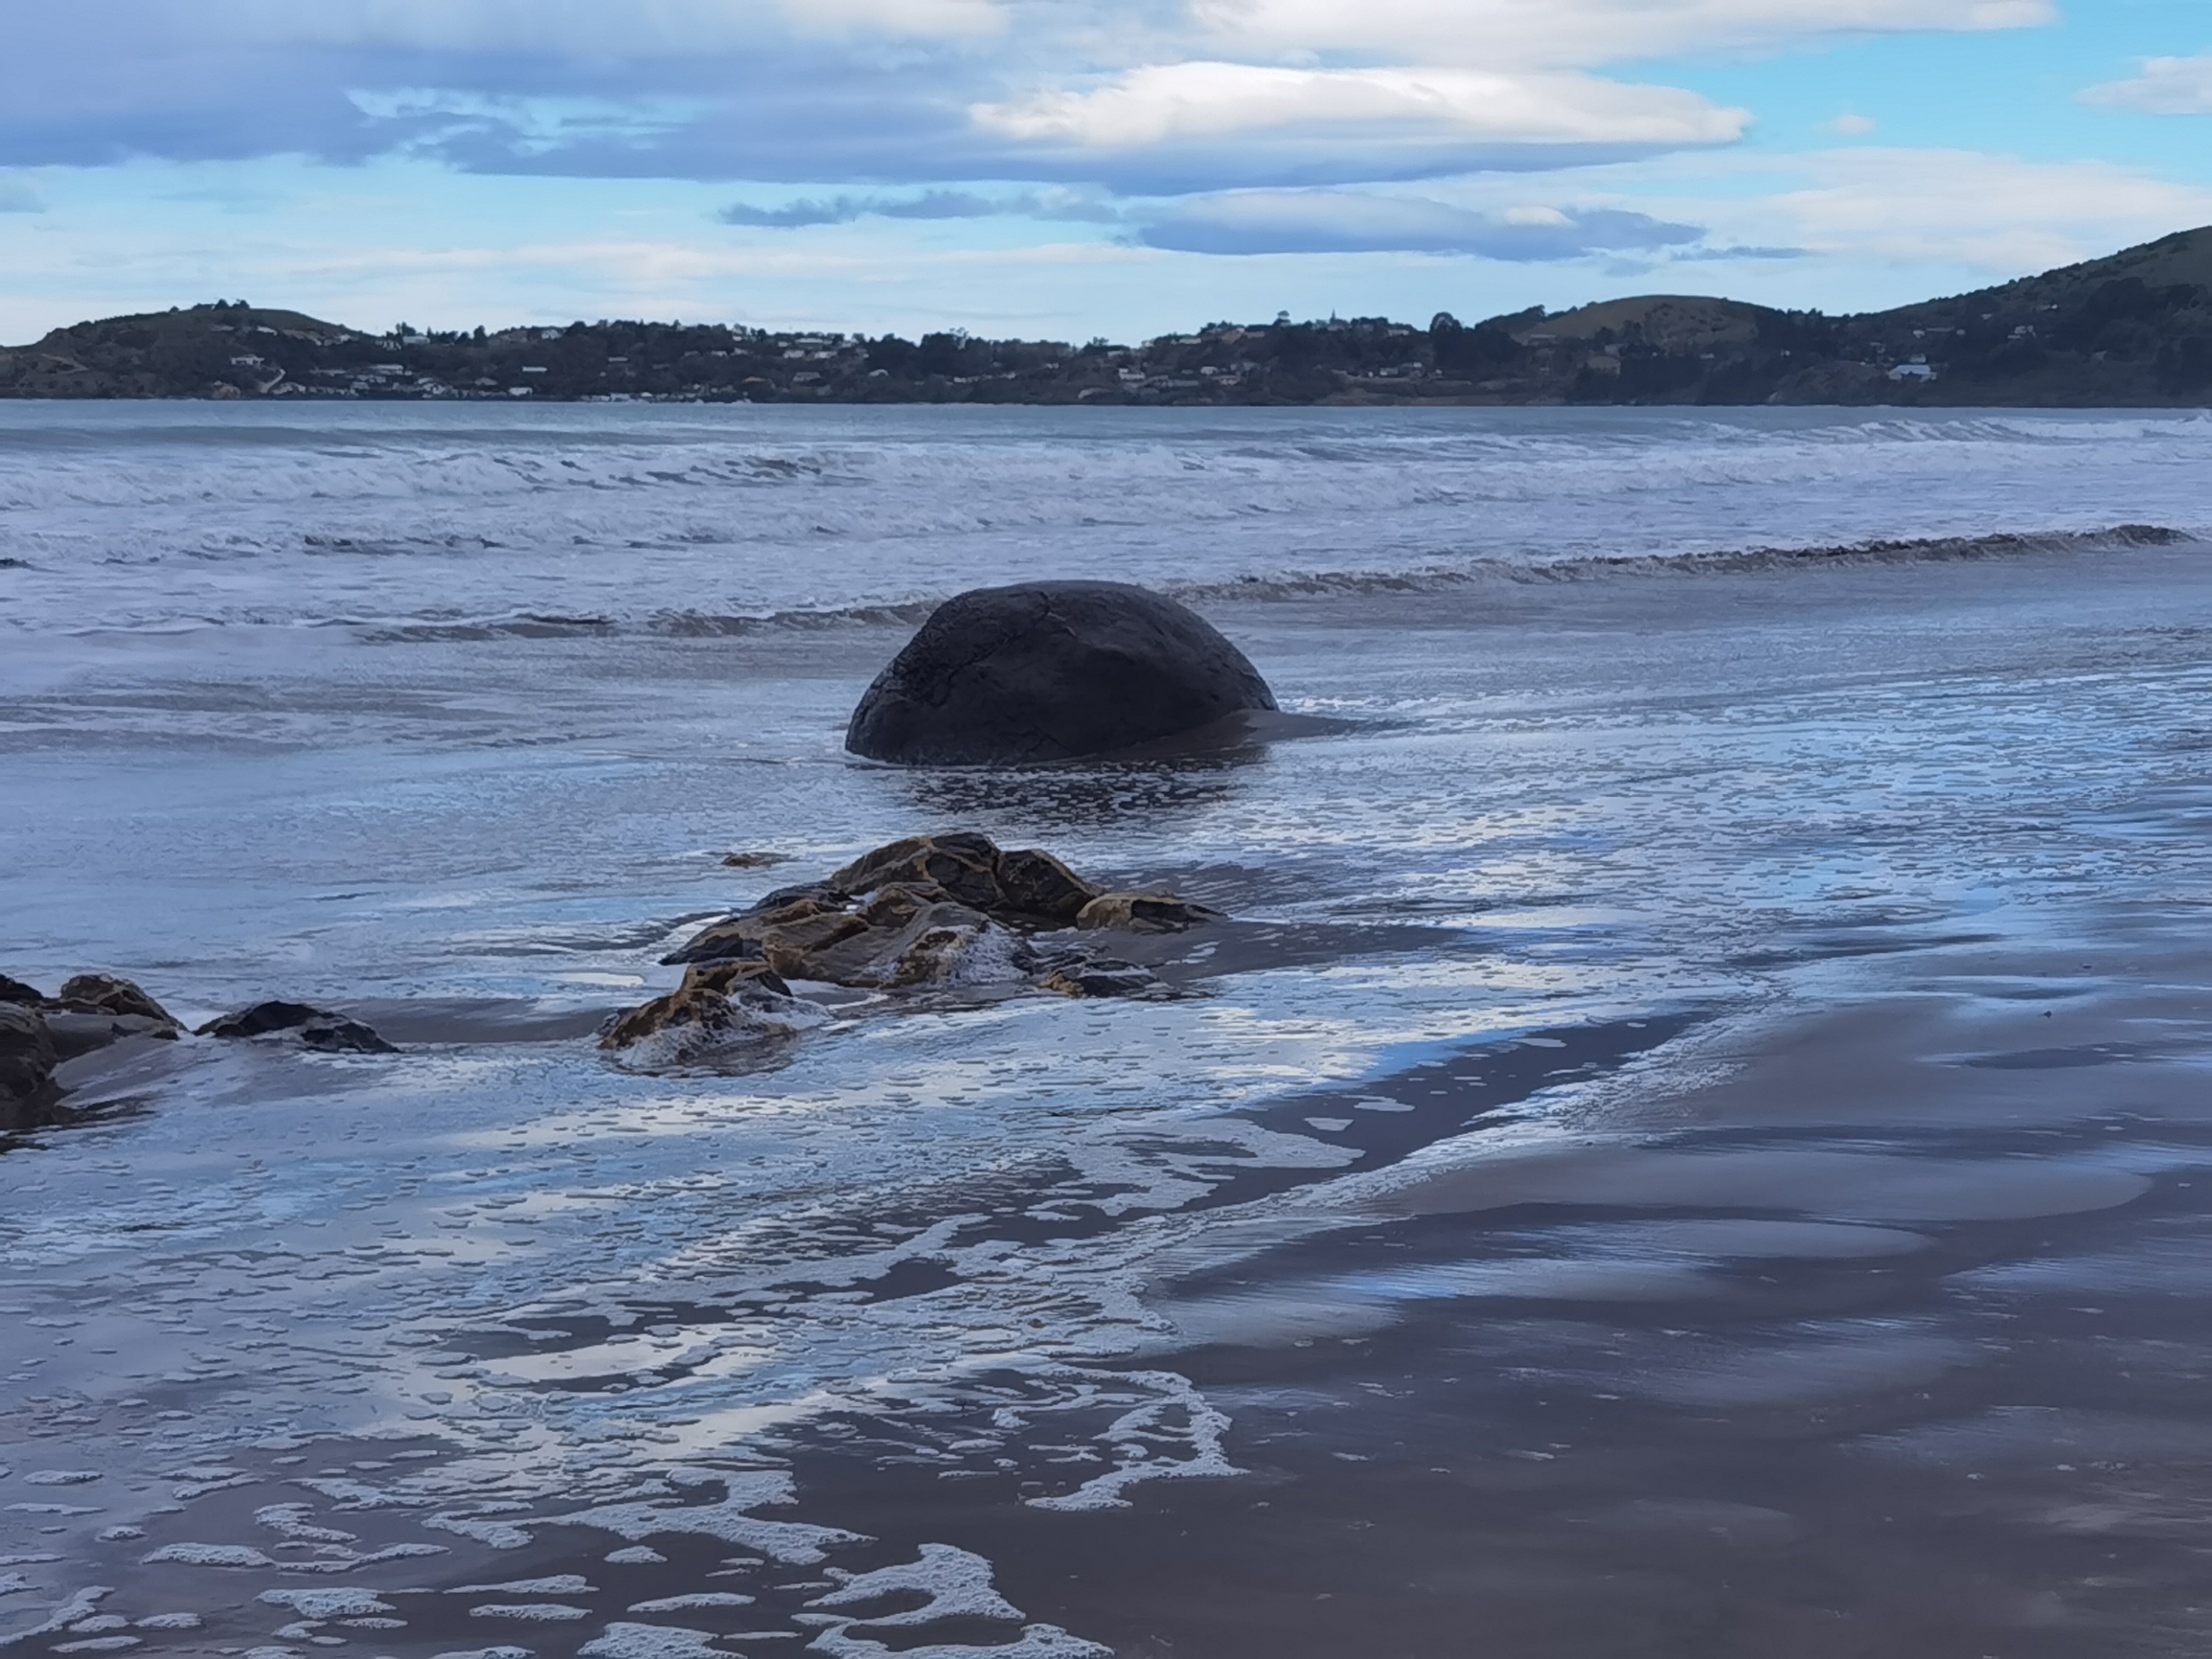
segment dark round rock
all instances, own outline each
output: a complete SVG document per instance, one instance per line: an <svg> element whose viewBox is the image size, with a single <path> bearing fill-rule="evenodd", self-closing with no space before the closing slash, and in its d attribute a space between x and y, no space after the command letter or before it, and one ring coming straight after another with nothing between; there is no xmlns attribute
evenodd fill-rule
<svg viewBox="0 0 2212 1659"><path fill-rule="evenodd" d="M1242 652L1198 615L1173 600L1129 584L1091 581L1049 581L970 591L943 603L868 690L851 720L846 747L866 758L911 764L968 764L1045 761L1113 753L1191 733L1239 714L1277 708L1267 685Z"/></svg>
<svg viewBox="0 0 2212 1659"><path fill-rule="evenodd" d="M324 1052L390 1054L398 1051L370 1027L346 1016L308 1005L270 999L199 1026L194 1034L226 1038L286 1037L307 1048Z"/></svg>

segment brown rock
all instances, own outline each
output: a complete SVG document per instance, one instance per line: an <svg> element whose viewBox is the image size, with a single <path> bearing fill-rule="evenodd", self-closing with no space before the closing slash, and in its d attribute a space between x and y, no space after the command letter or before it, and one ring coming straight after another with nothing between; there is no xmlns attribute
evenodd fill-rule
<svg viewBox="0 0 2212 1659"><path fill-rule="evenodd" d="M1115 928L1144 933L1164 933L1184 931L1195 924L1222 919L1220 913L1169 894L1106 893L1087 902L1075 918L1077 927L1087 929Z"/></svg>
<svg viewBox="0 0 2212 1659"><path fill-rule="evenodd" d="M819 883L778 890L741 914L704 929L663 961L673 964L758 963L787 979L815 981L855 989L886 989L946 984L966 976L1002 978L1037 971L1038 964L1024 936L1029 931L1076 925L1176 932L1216 913L1163 894L1109 894L1039 850L1003 852L980 833L953 832L904 839L872 851Z"/></svg>
<svg viewBox="0 0 2212 1659"><path fill-rule="evenodd" d="M824 886L785 891L770 895L747 911L702 930L677 951L663 959L665 965L764 958L770 938L793 946L815 947L856 929L842 896Z"/></svg>
<svg viewBox="0 0 2212 1659"><path fill-rule="evenodd" d="M925 837L912 837L878 848L831 875L829 885L851 895L864 895L883 885L934 886L948 898L987 913L1004 903L997 869L1002 855L996 846L981 834L962 831Z"/></svg>
<svg viewBox="0 0 2212 1659"><path fill-rule="evenodd" d="M599 1046L604 1050L626 1049L650 1036L674 1031L706 1044L736 1038L749 1026L751 1035L761 1038L794 1034L800 1024L773 1017L797 1011L797 1002L787 984L762 962L726 962L690 967L677 990L646 1003L621 1016L603 1035Z"/></svg>
<svg viewBox="0 0 2212 1659"><path fill-rule="evenodd" d="M1033 850L1003 852L983 835L962 831L902 840L872 852L830 876L830 887L859 896L892 883L917 889L934 888L944 897L998 919L1071 920L1079 908L1104 890L1081 878L1051 854Z"/></svg>
<svg viewBox="0 0 2212 1659"><path fill-rule="evenodd" d="M1022 915L1041 917L1062 922L1071 921L1085 904L1102 896L1104 889L1080 877L1055 857L1038 850L1008 852L999 858L997 876L1006 908Z"/></svg>
<svg viewBox="0 0 2212 1659"><path fill-rule="evenodd" d="M945 982L991 926L990 919L977 909L943 898L938 887L897 884L884 887L850 918L860 925L819 949L787 954L791 975L856 989L882 989ZM768 960L775 963L783 952L772 944Z"/></svg>
<svg viewBox="0 0 2212 1659"><path fill-rule="evenodd" d="M1159 980L1148 970L1138 966L1106 958L1058 968L1038 981L1040 989L1064 996L1083 998L1146 995L1162 989Z"/></svg>
<svg viewBox="0 0 2212 1659"><path fill-rule="evenodd" d="M133 982L103 974L82 974L64 983L53 1003L73 1012L129 1016L158 1022L171 1037L182 1034L185 1027Z"/></svg>
<svg viewBox="0 0 2212 1659"><path fill-rule="evenodd" d="M766 868L791 861L792 855L770 852L741 852L725 854L720 861L724 867L743 869Z"/></svg>

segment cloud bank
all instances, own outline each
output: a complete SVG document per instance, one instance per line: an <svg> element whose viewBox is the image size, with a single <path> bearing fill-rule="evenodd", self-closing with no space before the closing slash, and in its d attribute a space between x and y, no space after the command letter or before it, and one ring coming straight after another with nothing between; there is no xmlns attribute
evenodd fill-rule
<svg viewBox="0 0 2212 1659"><path fill-rule="evenodd" d="M1183 252L1234 255L1394 251L1467 255L1512 261L1558 261L1596 253L1643 252L1696 243L1706 234L1700 227L1668 222L1630 211L1524 209L1491 215L1425 198L1333 191L1243 193L1193 198L1142 227L1139 239L1148 246Z"/></svg>
<svg viewBox="0 0 2212 1659"><path fill-rule="evenodd" d="M2049 22L2048 0L82 0L69 7L25 8L11 21L11 57L19 63L99 64L100 73L17 76L0 111L0 166L95 165L147 157L184 162L287 155L340 162L410 155L478 172L753 181L841 188L947 187L984 179L1144 193L1350 184L1606 162L1735 143L1748 118L1692 92L1614 70L1684 51L1778 50L1858 33L1986 31Z"/></svg>

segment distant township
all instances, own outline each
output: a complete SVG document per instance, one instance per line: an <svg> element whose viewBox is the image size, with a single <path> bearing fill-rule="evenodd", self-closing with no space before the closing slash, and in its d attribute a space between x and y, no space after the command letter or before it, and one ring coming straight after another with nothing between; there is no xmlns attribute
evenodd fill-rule
<svg viewBox="0 0 2212 1659"><path fill-rule="evenodd" d="M1664 405L1868 404L2118 407L2212 404L2212 226L2001 285L1876 313L1834 317L1699 296L1638 296L1550 314L1540 307L1470 324L1441 313L1425 328L1380 318L1215 325L1136 345L983 339L953 331L903 337L780 332L737 326L610 321L497 330L366 332L295 312L226 302L83 323L0 353L0 397L20 398L425 399L1163 405Z"/></svg>

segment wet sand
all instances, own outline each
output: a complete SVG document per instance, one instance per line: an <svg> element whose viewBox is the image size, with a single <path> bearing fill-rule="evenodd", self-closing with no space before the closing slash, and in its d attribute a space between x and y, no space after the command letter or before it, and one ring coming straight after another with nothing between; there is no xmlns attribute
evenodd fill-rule
<svg viewBox="0 0 2212 1659"><path fill-rule="evenodd" d="M238 1582L237 1608L196 1639L216 1650L326 1635L408 1654L512 1644L570 1653L616 1621L728 1637L718 1651L1095 1653L1147 1656L1657 1655L2051 1659L2200 1652L2212 1635L2201 1569L2212 1488L2212 1321L2202 1289L2212 1198L2212 979L2187 916L2112 916L2087 936L2034 948L1959 943L1896 953L1854 1000L1724 1030L1678 1025L1649 1052L1697 1050L1703 1084L1648 1091L1604 1031L1489 1047L1383 1079L1361 1098L1497 1121L1500 1148L1429 1171L1419 1153L1323 1203L1286 1199L1147 1288L1173 1329L1129 1369L1174 1368L1235 1420L1221 1445L1239 1476L1139 1483L1123 1508L1043 1511L1022 1500L1061 1489L1079 1424L1021 1422L1024 1378L1007 1376L996 1415L971 1403L900 1421L830 1414L775 1438L801 1499L750 1510L764 1536L714 1535L720 1486L648 1484L638 1540L662 1560L607 1560L627 1534L547 1521L558 1506L475 1516L476 1538L422 1527L423 1504L377 1496L451 1454L436 1438L244 1449L103 1554L117 1615L208 1604L210 1572ZM353 1533L331 1556L398 1546L422 1553L277 1585L371 1592L406 1622L387 1635L256 1599L267 1573L145 1557L193 1540L251 1538L298 1565L316 1546L280 1546L266 1511L290 1502L294 1524ZM1497 1116L1546 1080L1530 1059L1602 1080L1564 1120ZM57 1425L10 1414L29 1462ZM847 1575L890 1570L881 1594L846 1596ZM1325 1091L1273 1109L1357 1110ZM825 1548L792 1523L848 1534Z"/></svg>
<svg viewBox="0 0 2212 1659"><path fill-rule="evenodd" d="M2212 1313L2202 1286L2212 1199L2212 966L2182 916L2115 919L2093 939L2025 954L1958 945L1900 960L1887 994L1786 1019L1713 1049L1729 1074L1708 1087L1587 1114L1607 1122L1377 1191L1363 1216L1160 1289L1170 1316L1255 1333L1175 1352L1171 1362L1237 1420L1226 1448L1244 1479L1144 1486L1130 1510L1038 1519L1011 1504L1017 1482L902 1482L824 1456L801 1465L823 1508L889 1534L948 1538L990 1557L1011 1600L1130 1656L1657 1656L1961 1659L2201 1653L2212 1633L2202 1561L2212 1532Z"/></svg>

